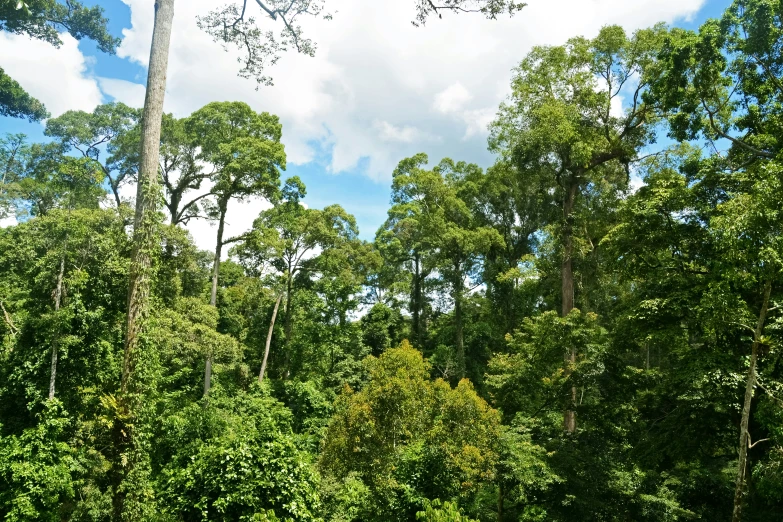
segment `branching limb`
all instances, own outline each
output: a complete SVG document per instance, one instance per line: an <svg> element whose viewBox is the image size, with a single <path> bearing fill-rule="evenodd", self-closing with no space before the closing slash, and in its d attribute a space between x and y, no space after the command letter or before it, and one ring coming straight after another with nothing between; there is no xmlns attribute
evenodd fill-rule
<svg viewBox="0 0 783 522"><path fill-rule="evenodd" d="M2 301L0 301L0 310L1 308L4 316L4 319L10 330L12 335L16 335L19 331L19 330L15 325L10 315L5 308Z"/></svg>

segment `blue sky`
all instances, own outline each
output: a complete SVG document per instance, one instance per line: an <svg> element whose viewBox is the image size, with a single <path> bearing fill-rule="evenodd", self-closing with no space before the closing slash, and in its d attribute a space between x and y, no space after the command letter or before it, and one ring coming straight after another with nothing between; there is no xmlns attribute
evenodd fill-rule
<svg viewBox="0 0 783 522"><path fill-rule="evenodd" d="M363 239L371 239L386 217L392 168L397 161L418 151L428 152L433 163L446 155L487 166L493 161L486 149L486 133L482 130L506 92L510 69L533 44L556 43L579 33L589 36L605 23L620 23L630 29L663 20L682 27L697 28L706 18L718 16L731 3L726 0L657 0L594 0L590 17L575 11L592 2L574 1L574 19L557 19L571 0L551 2L531 0L528 7L514 19L495 23L477 18L435 21L413 33L406 21L412 17L410 6L398 6L406 2L373 0L378 9L370 11L351 0L333 0L340 4L334 22L312 26L311 34L324 44L314 59L284 56L274 71L277 87L255 91L253 85L226 72L203 70L212 66L198 61L209 52L201 35L188 32L187 41L174 46L166 110L182 117L207 101L240 97L258 109L280 114L284 125L284 139L291 159L285 176L299 175L308 187L307 204L315 208L338 202L357 217ZM112 34L127 38L116 57L100 53L92 42L82 40L69 56L81 54L85 61L78 78L102 86L101 79L114 79L131 89L102 89L101 101L121 100L127 91L138 93L146 78L144 46L148 45L150 28L142 0L106 0L98 2L105 8ZM0 117L0 133L25 133L33 140L44 140L42 124ZM41 98L48 105L75 95L67 87ZM178 23L192 25L184 2L178 2ZM245 226L257 211L249 207L246 215L236 217L237 227ZM233 60L214 54L219 66L230 72ZM22 41L12 42L17 61L25 52ZM39 81L58 82L43 70ZM209 233L204 228L192 231L196 236ZM213 75L221 76L218 82L210 84ZM627 8L627 4L637 4L639 9ZM466 38L472 45L463 49Z"/></svg>

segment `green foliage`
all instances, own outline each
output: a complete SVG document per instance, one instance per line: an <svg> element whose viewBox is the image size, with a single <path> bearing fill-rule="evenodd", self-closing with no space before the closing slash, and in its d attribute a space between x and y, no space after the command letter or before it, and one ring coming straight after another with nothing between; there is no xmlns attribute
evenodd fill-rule
<svg viewBox="0 0 783 522"><path fill-rule="evenodd" d="M448 502L442 503L437 499L433 501L425 503L425 510L416 513L416 520L421 520L427 522L479 522L463 515L455 504Z"/></svg>
<svg viewBox="0 0 783 522"><path fill-rule="evenodd" d="M277 117L266 113L256 113L247 104L239 102L213 102L193 113L185 123L186 132L195 138L200 148L199 159L215 166L211 192L216 195L218 211L224 212L230 198L240 200L252 195L262 195L268 197L275 195L278 187L280 169L285 170L285 150L281 143L282 127Z"/></svg>
<svg viewBox="0 0 783 522"><path fill-rule="evenodd" d="M55 521L60 519L57 509L75 495L72 473L79 470L74 449L61 438L69 423L68 415L59 404L50 404L39 417L37 425L25 430L19 435L0 436L0 515L7 521L47 520Z"/></svg>
<svg viewBox="0 0 783 522"><path fill-rule="evenodd" d="M355 478L368 487L372 497L371 520L405 520L425 498L455 498L470 499L493 478L497 454L496 444L499 433L499 415L477 395L468 381L464 379L454 390L441 380L429 381L429 364L405 340L400 348L388 350L378 358L369 357L366 362L370 378L365 388L356 393L347 387L339 399L336 413L329 425L321 455L321 467L327 476L337 479L355 473ZM342 487L356 489L354 482L343 483Z"/></svg>
<svg viewBox="0 0 783 522"><path fill-rule="evenodd" d="M3 116L19 118L26 118L31 121L35 121L43 119L49 116L48 112L40 101L30 95L23 89L21 85L8 75L0 67L0 115Z"/></svg>
<svg viewBox="0 0 783 522"><path fill-rule="evenodd" d="M278 403L268 398L250 395L220 398L213 393L207 406L194 404L168 417L162 429L161 445L166 451L160 477L161 494L173 514L196 520L258 520L257 516L272 516L271 520L302 521L316 520L319 509L317 476L306 454L297 448L292 435L290 413Z"/></svg>
<svg viewBox="0 0 783 522"><path fill-rule="evenodd" d="M132 394L123 397L120 390L130 257L130 211L118 191L138 177L141 111L114 102L47 120L48 143L31 143L21 134L0 139L0 218L17 217L16 224L0 230L0 519L110 521L122 495L136 520L377 521L641 521L728 520L732 511L748 522L778 520L783 505L783 367L780 363L783 326L783 167L778 157L781 128L781 0L736 0L722 16L693 32L659 26L629 34L617 26L604 27L593 39L575 37L560 46L534 48L516 68L509 97L491 128L490 147L499 157L490 169L448 159L430 167L425 153L402 160L393 172L390 210L373 243L360 240L355 218L338 205L306 206L306 185L296 176L279 185L286 160L279 118L237 102L210 103L187 118L162 117L160 176L170 224L152 234L149 320L135 352ZM99 10L72 2L32 1L0 9L2 28L58 44L57 28L113 46ZM235 201L260 196L271 201L246 234L224 239L225 216ZM43 117L46 111L0 72L0 113ZM481 10L488 18L520 8L515 2L417 2L422 17L462 8ZM216 252L200 252L183 226L196 217L218 221ZM662 151L653 147L662 130L679 142ZM250 19L238 21L225 43L253 28ZM203 397L205 361L213 362L210 394ZM240 13L230 6L201 20L221 20ZM313 12L320 12L320 2L285 2ZM738 440L748 443L745 475ZM641 186L629 191L629 175L641 176ZM265 379L257 381L269 342ZM256 75L263 64L249 63L246 73ZM102 205L109 189L117 205ZM218 275L211 305L210 278Z"/></svg>

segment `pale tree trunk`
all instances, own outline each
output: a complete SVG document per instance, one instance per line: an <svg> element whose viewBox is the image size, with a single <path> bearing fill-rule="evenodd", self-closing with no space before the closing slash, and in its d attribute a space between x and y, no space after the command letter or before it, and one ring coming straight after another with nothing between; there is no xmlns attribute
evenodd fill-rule
<svg viewBox="0 0 783 522"><path fill-rule="evenodd" d="M258 381L260 385L263 381L265 373L272 337L275 322L281 300L282 300L283 294L281 293L277 298L275 303L265 344L265 350Z"/></svg>
<svg viewBox="0 0 783 522"><path fill-rule="evenodd" d="M65 265L65 257L63 256L60 261L59 269L54 296L55 321L58 322L55 339L52 344L51 365L49 391L49 400L54 399L58 357L59 331L59 320L58 313L61 306L63 282Z"/></svg>
<svg viewBox="0 0 783 522"><path fill-rule="evenodd" d="M415 336L415 344L418 349L422 349L422 342L421 319L420 315L421 311L421 292L420 269L420 260L418 254L414 254L414 270L413 293L411 303L413 326L413 332Z"/></svg>
<svg viewBox="0 0 783 522"><path fill-rule="evenodd" d="M216 303L220 263L222 252L226 210L226 206L222 205L220 209L219 224L217 234L217 239L213 264L212 285L211 290L210 305L215 307ZM206 359L204 381L204 396L207 396L211 387L211 380L213 356L211 350Z"/></svg>
<svg viewBox="0 0 783 522"><path fill-rule="evenodd" d="M457 372L457 376L461 379L465 377L466 368L464 342L462 311L463 281L458 261L455 265L454 293L455 309L455 330L457 358L458 365Z"/></svg>
<svg viewBox="0 0 783 522"><path fill-rule="evenodd" d="M756 369L758 358L758 351L762 332L768 310L771 291L771 281L768 281L765 287L763 300L755 330L749 367L741 419L739 443L739 454L735 488L732 522L740 522L747 471L747 455L751 445L749 429L750 410L756 382Z"/></svg>
<svg viewBox="0 0 783 522"><path fill-rule="evenodd" d="M284 344L284 377L287 377L290 371L291 354L290 353L290 346L293 328L293 319L292 314L293 310L292 293L293 289L292 284L292 267L289 265L287 281L284 332L285 337Z"/></svg>
<svg viewBox="0 0 783 522"><path fill-rule="evenodd" d="M572 216L578 185L577 181L573 181L567 189L563 205L564 226L563 231L563 256L561 269L562 297L562 316L566 317L574 308L574 282L572 261L573 249L573 237ZM576 429L576 414L575 409L577 392L576 387L572 385L570 395L564 415L564 428L567 433L574 433ZM565 376L571 375L571 368L576 364L576 346L566 347L564 358L567 370Z"/></svg>
<svg viewBox="0 0 783 522"><path fill-rule="evenodd" d="M132 416L133 411L128 394L131 389L140 336L148 314L151 271L151 257L156 245L158 232L156 211L160 193L158 178L158 165L161 128L169 49L174 11L174 0L157 0L155 4L155 14L142 125L139 178L137 190L133 237L133 251L131 260L127 318L120 394L118 402L118 416L114 425L115 455L113 485L114 520L131 520L135 518L125 512L125 503L128 492L123 483L133 467L133 460L125 458L133 453L134 437L132 428L123 418Z"/></svg>
<svg viewBox="0 0 783 522"><path fill-rule="evenodd" d="M121 391L127 393L133 370L133 361L142 327L148 311L151 261L151 256L157 239L156 214L159 193L158 168L162 114L166 83L166 74L174 10L174 0L157 0L155 4L155 16L142 125L140 172L137 189L133 239L134 247L131 261L128 305Z"/></svg>
<svg viewBox="0 0 783 522"><path fill-rule="evenodd" d="M292 300L292 276L289 271L287 283L286 302L286 321L285 325L286 345L290 343L292 332L293 323L292 322L293 305Z"/></svg>

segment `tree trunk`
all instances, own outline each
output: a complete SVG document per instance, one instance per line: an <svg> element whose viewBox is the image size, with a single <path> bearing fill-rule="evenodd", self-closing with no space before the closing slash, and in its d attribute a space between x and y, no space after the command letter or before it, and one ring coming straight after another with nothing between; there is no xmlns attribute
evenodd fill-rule
<svg viewBox="0 0 783 522"><path fill-rule="evenodd" d="M138 344L138 337L148 310L151 256L156 240L156 213L159 193L158 174L158 159L160 147L161 123L166 82L166 74L175 0L157 0L155 7L155 17L142 126L141 159L140 177L137 187L136 208L134 222L134 248L131 263L126 336L124 350L123 373L121 388L122 393L127 393L133 369L132 359Z"/></svg>
<svg viewBox="0 0 783 522"><path fill-rule="evenodd" d="M215 253L213 264L212 285L211 290L210 305L216 308L216 301L219 275L219 271L222 252L224 228L226 212L226 205L221 205L220 212ZM208 395L211 385L212 364L213 356L210 350L206 359L204 381L204 398Z"/></svg>
<svg viewBox="0 0 783 522"><path fill-rule="evenodd" d="M458 368L457 369L457 376L461 379L465 377L466 368L464 342L462 311L463 281L459 263L455 263L454 297L455 305L455 336Z"/></svg>
<svg viewBox="0 0 783 522"><path fill-rule="evenodd" d="M110 181L110 185L118 210L120 207L121 203L121 199L119 193L119 191L117 185L116 187L114 182Z"/></svg>
<svg viewBox="0 0 783 522"><path fill-rule="evenodd" d="M114 429L116 458L113 485L114 520L125 520L124 507L127 490L121 486L132 466L132 462L123 463L123 458L133 446L133 433L130 426L121 418L132 413L128 396L135 367L140 334L148 315L151 268L151 257L157 240L158 232L156 211L160 193L158 181L158 166L160 139L168 57L174 10L174 0L157 0L155 4L155 14L142 125L142 132L140 152L140 169L137 190L133 237L134 246L131 260L126 327L120 395L118 402L119 414Z"/></svg>
<svg viewBox="0 0 783 522"><path fill-rule="evenodd" d="M283 296L282 292L277 298L274 307L266 340L265 346L265 350L261 368L258 381L260 385L263 381L263 380L267 363L272 337L274 326L279 306Z"/></svg>
<svg viewBox="0 0 783 522"><path fill-rule="evenodd" d="M286 285L286 299L285 316L284 333L285 337L284 346L284 372L283 376L287 377L290 367L290 345L293 327L292 320L292 310L293 306L292 297L292 279L293 275L291 265L289 267Z"/></svg>
<svg viewBox="0 0 783 522"><path fill-rule="evenodd" d="M55 387L58 357L59 331L59 322L58 313L61 307L62 289L65 265L65 257L63 256L60 261L59 269L55 291L54 299L55 319L58 323L55 338L52 344L51 365L49 391L49 400L53 399L55 395Z"/></svg>
<svg viewBox="0 0 783 522"><path fill-rule="evenodd" d="M755 331L749 368L741 420L739 443L739 454L735 488L732 522L740 522L746 480L748 451L751 443L748 427L749 427L750 410L756 382L756 369L758 358L758 350L762 332L768 309L771 290L771 279L765 287L763 300Z"/></svg>
<svg viewBox="0 0 783 522"><path fill-rule="evenodd" d="M414 283L413 293L411 301L411 308L413 324L413 331L415 338L415 344L418 349L422 349L422 344L421 321L420 315L421 311L421 292L420 269L420 263L419 254L414 254Z"/></svg>
<svg viewBox="0 0 783 522"><path fill-rule="evenodd" d="M572 216L578 185L574 180L567 190L563 205L563 257L561 269L562 297L562 316L566 317L574 308L574 282L572 261L573 249L573 237ZM576 387L572 386L564 417L564 428L567 433L574 433L576 429L576 414L575 409L577 392ZM566 347L564 358L566 366L566 376L570 376L571 368L576 364L576 346Z"/></svg>

